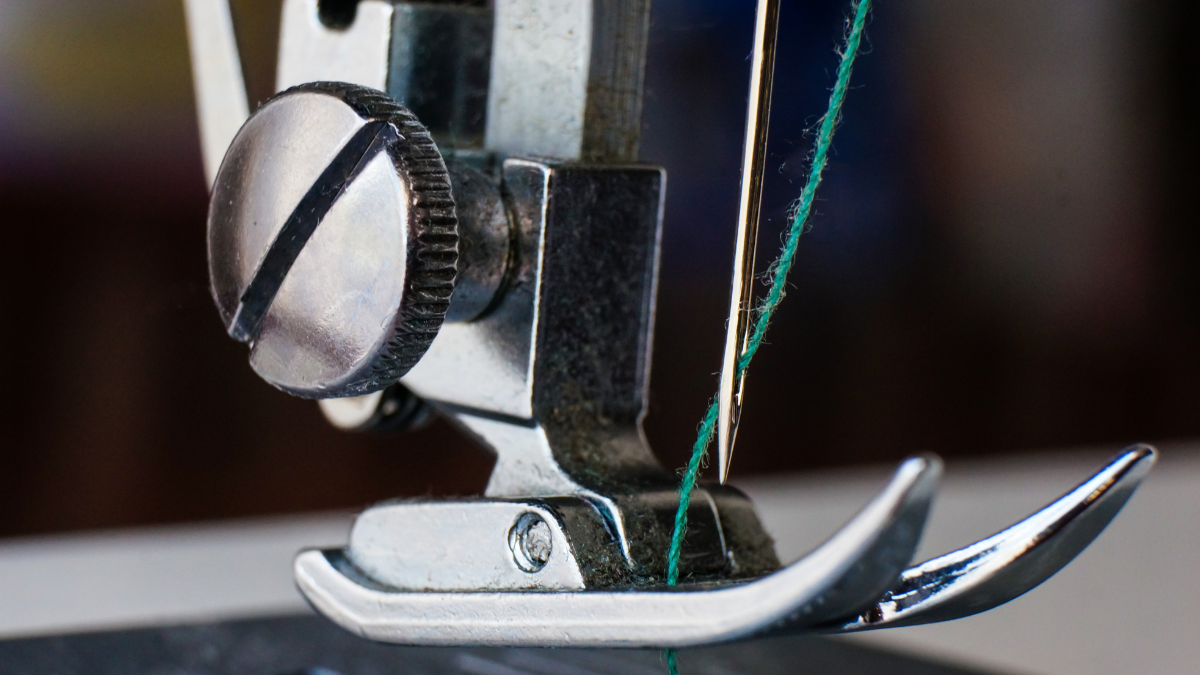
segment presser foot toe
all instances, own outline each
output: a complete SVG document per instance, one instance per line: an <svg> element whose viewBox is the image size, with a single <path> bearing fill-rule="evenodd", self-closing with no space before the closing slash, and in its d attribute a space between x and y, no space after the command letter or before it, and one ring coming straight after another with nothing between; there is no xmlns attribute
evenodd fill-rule
<svg viewBox="0 0 1200 675"><path fill-rule="evenodd" d="M859 617L832 628L829 632L852 632L947 621L986 611L1022 595L1048 579L1078 556L1118 514L1156 461L1156 451L1149 445L1136 445L1126 449L1093 476L1057 500L1027 518L990 537L905 570L896 585Z"/></svg>

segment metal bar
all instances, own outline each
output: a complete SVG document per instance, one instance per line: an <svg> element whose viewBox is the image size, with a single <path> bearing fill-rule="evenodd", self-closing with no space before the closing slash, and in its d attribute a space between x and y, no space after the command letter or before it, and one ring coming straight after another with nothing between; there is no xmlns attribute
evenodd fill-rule
<svg viewBox="0 0 1200 675"><path fill-rule="evenodd" d="M894 586L863 614L829 632L854 632L953 620L992 609L1026 593L1059 571L1081 553L1120 511L1156 461L1157 452L1149 445L1135 445L1125 450L1099 472L1067 494L1027 518L990 537L905 570Z"/></svg>
<svg viewBox="0 0 1200 675"><path fill-rule="evenodd" d="M651 4L648 0L494 0L495 18L485 147L505 155L621 163L637 161L640 132L644 70Z"/></svg>
<svg viewBox="0 0 1200 675"><path fill-rule="evenodd" d="M211 187L226 150L241 126L249 116L246 91L228 0L184 0L204 165L208 183Z"/></svg>
<svg viewBox="0 0 1200 675"><path fill-rule="evenodd" d="M745 352L747 340L753 327L751 322L756 248L767 145L769 116L779 17L780 0L758 0L743 160L738 224L728 323L718 399L719 413L717 430L719 479L722 484L726 481L742 405L744 377L737 364Z"/></svg>
<svg viewBox="0 0 1200 675"><path fill-rule="evenodd" d="M383 91L387 87L394 7L391 3L380 0L363 0L357 4L353 21L350 25L340 29L327 28L320 20L318 0L285 0L282 13L279 54L276 78L277 92L306 82L323 81L347 82Z"/></svg>

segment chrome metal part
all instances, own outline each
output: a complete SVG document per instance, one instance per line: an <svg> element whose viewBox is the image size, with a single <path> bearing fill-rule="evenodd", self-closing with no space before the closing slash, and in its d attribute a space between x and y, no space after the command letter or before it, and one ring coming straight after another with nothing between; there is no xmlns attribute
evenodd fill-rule
<svg viewBox="0 0 1200 675"><path fill-rule="evenodd" d="M387 89L388 94L410 109L429 129L442 147L482 147L486 125L492 45L493 15L491 9L455 4L404 3L395 4Z"/></svg>
<svg viewBox="0 0 1200 675"><path fill-rule="evenodd" d="M368 0L360 0L348 25L331 27L322 22L318 0L284 0L276 81L277 92L308 82L327 81L346 82L388 92L391 96L414 111L443 147L474 147L480 145L485 126L490 65L492 12L486 8ZM184 0L204 161L210 188L232 139L250 115L239 54L228 0Z"/></svg>
<svg viewBox="0 0 1200 675"><path fill-rule="evenodd" d="M385 91L415 111L446 146L470 147L478 143L480 128L486 131L486 147L503 155L538 156L566 160L630 162L638 159L644 72L650 13L650 0L494 0L494 10L472 7L361 0L350 25L334 29L321 22L317 0L285 0L277 81L278 90L309 81L345 81ZM481 94L487 92L486 123L481 112ZM495 22L489 50L484 36Z"/></svg>
<svg viewBox="0 0 1200 675"><path fill-rule="evenodd" d="M403 379L404 385L447 410L478 416L542 421L586 402L596 416L611 420L603 431L595 421L579 430L579 419L568 423L580 433L591 431L630 438L626 451L600 460L602 475L657 465L638 437L637 425L644 414L648 382L664 178L661 168L644 165L590 165L511 159L502 164L502 185L515 230L514 266L504 296L487 315L473 322L446 324L422 361ZM500 481L519 491L522 479Z"/></svg>
<svg viewBox="0 0 1200 675"><path fill-rule="evenodd" d="M394 588L422 590L611 589L661 583L666 573L660 547L668 542L678 500L674 492L658 490L611 497L584 490L577 496L466 499L448 502L421 500L383 503L362 513L353 528L346 556L371 578ZM682 553L681 569L693 579L717 580L755 577L779 568L748 501L738 493L699 493L689 512L691 528ZM520 563L513 567L513 548L529 539L514 540L514 523L530 511L546 522L553 537L550 548L555 555L541 575L517 574ZM564 577L568 567L577 571Z"/></svg>
<svg viewBox="0 0 1200 675"><path fill-rule="evenodd" d="M541 571L550 560L554 549L554 539L552 531L544 518L533 512L525 512L520 516L509 531L508 542L514 561L522 571L532 574Z"/></svg>
<svg viewBox="0 0 1200 675"><path fill-rule="evenodd" d="M498 463L487 493L492 498L573 498L585 500L604 521L603 550L590 555L588 586L660 582L677 500L674 477L657 463L640 433L645 408L664 177L660 168L640 165L553 163L511 159L505 162L498 180L463 163L452 163L452 185L459 202L463 271L447 306L454 321L445 323L423 357L416 348L404 352L418 362L400 384L442 410L497 453ZM366 150L350 152L339 179L320 179L361 136L363 149L388 128L345 103L345 91L384 101L384 95L350 85L312 84L282 94L253 116L231 147L213 201L211 254L215 295L233 335L253 340L252 365L269 381L293 393L326 398L392 384L376 362L394 363L383 350L396 342L375 328L396 325L403 312L404 266L385 267L370 261L404 259L422 239L403 236L419 227L389 208L405 202L413 161L388 155L364 161L389 179L374 188L376 200L354 220L333 220L359 237L354 245L319 239L342 205L355 198ZM696 577L745 578L776 569L779 563L748 502L737 491L700 489L693 500L691 533L683 552L682 571ZM373 425L386 398L323 404L338 425L357 428ZM406 522L433 522L430 507L381 506L387 513L409 511ZM455 576L482 589L497 583L487 574L462 571ZM460 557L426 545L422 550L440 561ZM307 206L305 194L319 195L324 206ZM281 248L292 257L282 265L272 261ZM293 236L295 213L308 229ZM420 326L437 330L428 312ZM313 293L285 295L295 285ZM481 517L494 507L471 505ZM361 301L364 290L386 294ZM296 137L320 140L297 145Z"/></svg>
<svg viewBox="0 0 1200 675"><path fill-rule="evenodd" d="M585 165L512 159L503 163L503 183L515 229L515 264L508 289L494 310L476 322L446 325L425 358L403 381L424 398L493 416L499 415L521 420L544 419L571 404L558 396L569 386L612 422L609 434L635 434L645 408L664 173L659 168L641 165ZM606 460L603 473L613 473L624 465L655 466L639 440L627 453Z"/></svg>
<svg viewBox="0 0 1200 675"><path fill-rule="evenodd" d="M497 460L486 494L497 498L578 496L587 499L605 512L621 548L621 557L641 581L661 580L677 497L675 477L661 467L646 444L639 428L646 406L664 176L660 168L641 165L582 164L510 159L501 168L503 191L516 230L515 263L507 286L495 307L473 322L446 324L424 357L401 382L444 412L496 454ZM738 492L700 490L683 567L685 573L710 574L724 571L732 578L760 574L778 567L772 547L751 509ZM715 510L748 514L720 531L725 543L699 536Z"/></svg>
<svg viewBox="0 0 1200 675"><path fill-rule="evenodd" d="M356 520L345 555L366 577L386 586L416 591L611 590L661 583L666 571L658 549L667 540L677 504L671 493L660 490L608 499L595 494L569 497L479 498L449 501L409 500L384 503L367 510ZM695 579L717 580L755 577L779 567L768 549L768 562L748 556L747 534L761 533L751 507L742 495L701 493L689 512L694 526L683 550L682 570ZM526 516L530 514L544 523L540 528Z"/></svg>
<svg viewBox="0 0 1200 675"><path fill-rule="evenodd" d="M284 0L276 77L276 91L283 91L293 86L316 81L346 82L384 91L387 85L392 25L395 10L392 3L382 0L359 0L353 19L347 26L327 27L321 19L318 0Z"/></svg>
<svg viewBox="0 0 1200 675"><path fill-rule="evenodd" d="M201 146L207 181L211 187L228 146L249 115L246 90L228 0L184 0L201 139Z"/></svg>
<svg viewBox="0 0 1200 675"><path fill-rule="evenodd" d="M405 502L375 506L357 517L346 553L348 561L377 583L421 591L538 590L550 591L577 590L585 588L583 566L591 563L573 555L567 531L570 520L578 514L561 512L581 508L592 515L590 524L603 530L603 523L594 509L577 499L559 508L549 502L464 500ZM588 534L576 532L581 542Z"/></svg>
<svg viewBox="0 0 1200 675"><path fill-rule="evenodd" d="M1154 464L1157 454L1151 446L1137 445L1124 451L1098 473L1056 501L1022 521L986 539L905 570L897 583L873 606L856 619L839 627L836 632L852 632L952 620L992 609L1029 591L1059 571L1087 547L1116 516Z"/></svg>
<svg viewBox="0 0 1200 675"><path fill-rule="evenodd" d="M932 498L939 466L934 458L906 461L888 487L825 544L786 569L740 584L687 583L670 589L536 593L423 593L379 585L350 566L341 551L306 551L296 558L297 584L318 609L344 627L372 639L409 644L537 646L680 647L750 637L799 632L841 633L948 620L984 611L1019 596L1045 580L1081 552L1115 516L1153 464L1154 450L1138 445L1125 452L1089 480L1043 510L988 539L902 572L903 560L913 556Z"/></svg>
<svg viewBox="0 0 1200 675"><path fill-rule="evenodd" d="M717 429L719 482L724 483L727 479L744 393L744 372L740 366L753 326L753 293L756 250L767 148L769 118L780 6L780 0L758 0L755 39L751 59L751 79L743 153L740 198L730 305L718 396L719 411Z"/></svg>
<svg viewBox="0 0 1200 675"><path fill-rule="evenodd" d="M277 91L312 81L335 81L352 83L384 91L415 114L443 147L476 147L482 144L486 116L493 19L491 9L458 5L360 0L352 17L345 25L331 26L322 20L319 0L284 0L277 79Z"/></svg>
<svg viewBox="0 0 1200 675"><path fill-rule="evenodd" d="M320 409L330 423L341 430L353 432L386 433L418 429L428 424L434 416L434 410L421 399L399 384L394 384L386 389L361 396L318 400Z"/></svg>
<svg viewBox="0 0 1200 675"><path fill-rule="evenodd" d="M498 179L463 162L450 159L447 164L458 215L460 239L457 276L452 302L446 317L447 322L466 322L478 318L491 308L508 280L509 271L514 265L515 231L501 194Z"/></svg>
<svg viewBox="0 0 1200 675"><path fill-rule="evenodd" d="M413 116L381 93L351 85L316 83L297 87L268 101L243 127L231 145L214 186L209 217L209 256L213 295L231 336L251 344L250 365L272 385L296 395L317 398L361 395L387 387L412 367L434 338L449 304L457 260L457 226L448 175L436 146Z"/></svg>
<svg viewBox="0 0 1200 675"><path fill-rule="evenodd" d="M387 587L361 575L341 551L305 551L295 561L295 577L302 592L322 613L349 630L372 639L405 644L594 647L679 647L804 630L858 611L892 582L915 550L940 472L938 461L918 457L903 463L890 484L830 540L795 564L754 581L735 584L688 583L674 588L563 592L410 592Z"/></svg>
<svg viewBox="0 0 1200 675"><path fill-rule="evenodd" d="M486 146L503 155L535 156L569 160L636 162L640 135L643 83L650 14L650 0L494 0L495 21Z"/></svg>

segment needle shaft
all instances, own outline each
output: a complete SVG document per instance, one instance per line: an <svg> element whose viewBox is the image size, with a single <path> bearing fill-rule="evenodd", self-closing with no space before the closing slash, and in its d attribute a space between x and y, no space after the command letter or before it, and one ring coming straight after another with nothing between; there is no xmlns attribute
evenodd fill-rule
<svg viewBox="0 0 1200 675"><path fill-rule="evenodd" d="M752 325L755 254L760 218L761 199L766 156L771 93L778 32L780 0L758 0L742 167L740 199L729 314L718 398L719 413L717 430L719 477L721 483L726 482L741 410L744 387L744 372L739 363L745 352Z"/></svg>

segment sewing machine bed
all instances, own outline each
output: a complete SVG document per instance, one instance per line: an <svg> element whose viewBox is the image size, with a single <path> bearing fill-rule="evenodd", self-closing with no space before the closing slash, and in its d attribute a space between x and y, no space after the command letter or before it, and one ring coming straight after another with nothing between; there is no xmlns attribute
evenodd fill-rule
<svg viewBox="0 0 1200 675"><path fill-rule="evenodd" d="M399 647L368 642L312 615L19 639L0 642L0 675L144 675L391 675L663 675L666 671L660 651L630 650L451 648ZM686 675L784 675L964 675L983 672L958 668L827 638L798 637L773 639L679 652L680 671Z"/></svg>

